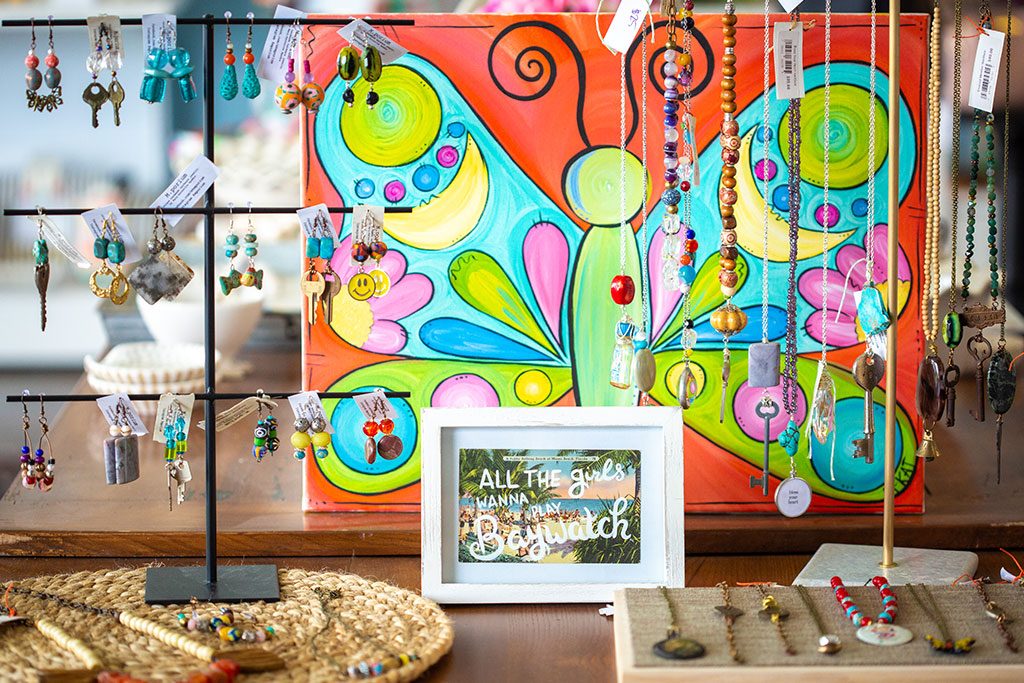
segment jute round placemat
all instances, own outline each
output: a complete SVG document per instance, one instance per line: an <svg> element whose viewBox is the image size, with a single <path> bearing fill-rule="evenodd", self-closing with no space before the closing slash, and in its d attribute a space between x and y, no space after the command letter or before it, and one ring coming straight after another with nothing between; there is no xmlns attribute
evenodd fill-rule
<svg viewBox="0 0 1024 683"><path fill-rule="evenodd" d="M279 571L281 598L280 602L231 605L237 615L248 611L257 625L274 627L277 635L259 646L276 652L288 664L283 671L244 675L244 681L336 681L349 679L348 667L361 661L378 661L390 654L415 653L418 659L373 679L393 683L414 680L452 648L453 624L437 604L410 591L379 581L341 573L283 569ZM46 617L92 648L107 669L122 671L150 681L177 681L208 665L103 616L88 614L24 595L12 594L8 599L22 616ZM179 630L177 613L190 610L188 606L151 607L144 604L145 568L36 577L15 582L15 586L97 606L127 611ZM33 680L38 669L80 669L82 664L31 627L8 625L0 633L0 680ZM229 651L233 644L221 642L213 633L190 633L194 639ZM201 611L210 616L217 611L213 605L201 604Z"/></svg>

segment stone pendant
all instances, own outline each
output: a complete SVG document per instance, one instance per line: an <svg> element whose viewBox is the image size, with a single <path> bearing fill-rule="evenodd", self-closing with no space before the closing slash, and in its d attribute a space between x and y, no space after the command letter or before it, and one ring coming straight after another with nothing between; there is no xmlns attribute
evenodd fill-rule
<svg viewBox="0 0 1024 683"><path fill-rule="evenodd" d="M654 357L650 349L645 346L637 351L634 358L634 377L638 390L643 393L649 393L654 386L656 378L656 365Z"/></svg>
<svg viewBox="0 0 1024 683"><path fill-rule="evenodd" d="M916 406L919 414L925 422L927 427L941 419L945 410L947 391L942 360L934 355L929 355L922 360L919 366L916 389Z"/></svg>
<svg viewBox="0 0 1024 683"><path fill-rule="evenodd" d="M776 342L763 342L750 345L748 351L748 382L751 387L760 388L768 388L778 386L780 379L780 345Z"/></svg>
<svg viewBox="0 0 1024 683"><path fill-rule="evenodd" d="M104 462L107 484L127 484L139 478L138 436L133 435L108 438L104 440Z"/></svg>
<svg viewBox="0 0 1024 683"><path fill-rule="evenodd" d="M187 286L194 276L194 272L178 256L166 251L161 251L156 254L148 255L129 275L128 280L142 298L151 305L162 299L172 300Z"/></svg>

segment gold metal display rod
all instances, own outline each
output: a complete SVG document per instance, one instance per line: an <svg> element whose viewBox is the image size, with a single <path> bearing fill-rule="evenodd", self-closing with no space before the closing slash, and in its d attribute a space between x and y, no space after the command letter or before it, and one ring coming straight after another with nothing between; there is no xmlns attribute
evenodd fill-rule
<svg viewBox="0 0 1024 683"><path fill-rule="evenodd" d="M887 348L884 461L882 569L896 567L894 558L895 469L896 412L897 404L897 324L896 315L899 309L898 292L898 256L899 166L900 58L900 0L890 0L888 20L889 32L889 67L888 72L889 92L888 177L888 244L887 305L892 320L887 332Z"/></svg>

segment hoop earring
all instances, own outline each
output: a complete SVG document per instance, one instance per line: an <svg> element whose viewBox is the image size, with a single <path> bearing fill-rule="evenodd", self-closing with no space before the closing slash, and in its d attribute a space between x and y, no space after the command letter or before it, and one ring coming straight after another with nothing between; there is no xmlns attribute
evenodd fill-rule
<svg viewBox="0 0 1024 683"><path fill-rule="evenodd" d="M225 67L219 86L219 92L223 99L230 101L236 97L239 89L237 75L235 68L236 56L235 58L230 25L230 19L233 14L229 11L224 11L226 34L226 49L223 59Z"/></svg>

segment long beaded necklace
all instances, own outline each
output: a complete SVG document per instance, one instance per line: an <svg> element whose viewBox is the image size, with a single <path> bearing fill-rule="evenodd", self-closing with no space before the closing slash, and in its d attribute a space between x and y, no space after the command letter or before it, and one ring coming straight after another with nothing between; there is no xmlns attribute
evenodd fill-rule
<svg viewBox="0 0 1024 683"><path fill-rule="evenodd" d="M946 412L946 426L955 427L956 385L960 382L961 370L955 362L954 353L962 338L962 325L957 306L957 289L955 285L957 270L959 195L960 171L960 118L958 113L952 117L951 132L950 186L955 189L950 194L950 242L951 246L950 271L950 282L948 312L944 319L942 329L943 340L948 349L947 363L944 378L947 393ZM961 103L962 18L962 0L956 0L954 8L954 25L952 103Z"/></svg>
<svg viewBox="0 0 1024 683"><path fill-rule="evenodd" d="M931 461L939 455L933 439L932 427L945 412L946 390L943 365L936 347L936 341L939 331L939 281L940 275L939 252L941 202L940 99L940 37L941 33L939 2L934 1L930 40L930 62L928 88L928 115L926 157L926 192L927 196L925 230L923 278L921 297L922 324L928 353L919 366L916 389L916 407L924 422L923 438L917 450L917 456Z"/></svg>
<svg viewBox="0 0 1024 683"><path fill-rule="evenodd" d="M897 646L910 642L913 638L913 634L910 630L894 624L898 610L898 602L895 594L885 578L877 576L870 581L878 591L882 600L882 609L874 620L865 616L849 594L840 577L834 576L829 580L837 601L845 616L858 628L856 635L859 640L872 645L885 646Z"/></svg>
<svg viewBox="0 0 1024 683"><path fill-rule="evenodd" d="M721 94L721 109L723 113L720 138L722 165L719 193L719 201L722 226L720 246L721 250L719 277L721 291L725 298L725 303L711 314L711 326L723 336L723 348L721 382L720 422L724 422L730 372L730 353L728 345L731 336L746 328L747 315L731 301L737 290L738 276L736 269L738 252L737 247L736 219L734 215L734 206L737 202L736 181L736 165L739 160L740 137L738 123L734 117L737 107L735 100L735 72L736 18L733 0L726 0L722 17L723 43Z"/></svg>
<svg viewBox="0 0 1024 683"><path fill-rule="evenodd" d="M650 324L649 296L650 288L650 273L647 260L649 246L647 197L648 177L647 116L648 52L647 39L641 29L640 43L641 47L640 74L638 80L641 105L641 119L639 128L641 135L641 179L640 186L642 191L640 215L641 221L640 233L641 313L640 329L634 340L635 354L633 375L639 392L641 405L648 405L650 392L656 380L656 362L649 346ZM653 22L650 29L653 41Z"/></svg>
<svg viewBox="0 0 1024 683"><path fill-rule="evenodd" d="M768 254L769 242L769 182L771 175L769 171L769 153L771 137L770 114L770 0L765 0L764 9L763 47L764 45L762 120L761 134L762 140L762 189L763 199L762 288L762 338L760 343L750 345L748 351L748 383L752 387L765 389L754 413L764 421L763 458L761 477L750 475L750 488L761 487L763 496L769 495L769 456L771 420L779 414L780 408L770 395L768 388L779 386L780 344L768 340L769 262Z"/></svg>

